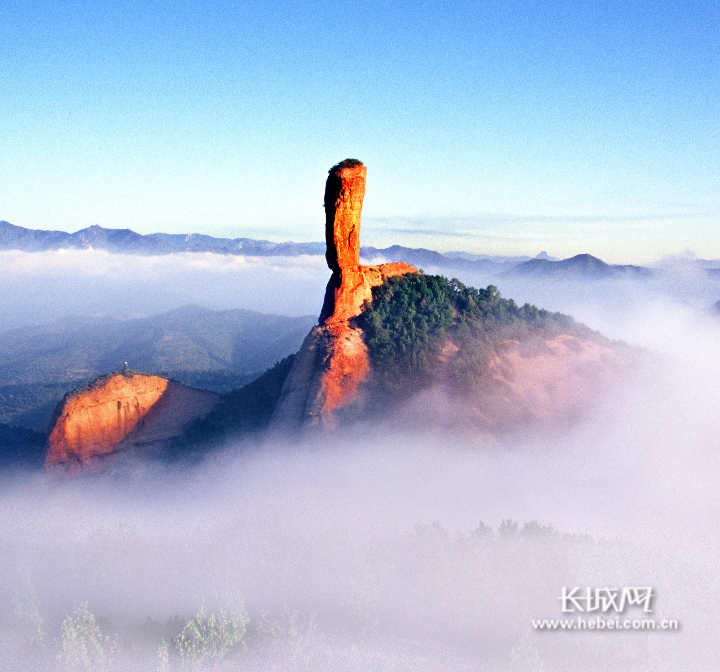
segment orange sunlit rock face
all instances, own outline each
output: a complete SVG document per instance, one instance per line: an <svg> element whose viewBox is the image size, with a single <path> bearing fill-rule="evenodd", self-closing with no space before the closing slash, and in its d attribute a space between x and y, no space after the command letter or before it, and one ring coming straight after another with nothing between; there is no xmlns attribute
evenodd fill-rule
<svg viewBox="0 0 720 672"><path fill-rule="evenodd" d="M322 326L329 338L327 359L324 366L325 370L321 385L321 393L323 400L323 409L319 411L321 419L328 419L328 416L354 399L361 383L365 381L370 371L369 355L360 330L348 321L360 314L364 302L372 299L372 288L381 285L389 277L417 272L413 266L400 262L376 266L361 266L349 276L354 280L333 290L331 299L334 310L323 321Z"/></svg>
<svg viewBox="0 0 720 672"><path fill-rule="evenodd" d="M135 373L117 373L100 379L87 390L79 390L64 399L56 413L57 417L48 439L49 447L46 459L46 467L64 465L70 467L83 467L128 445L150 444L164 441L177 435L188 422L209 412L217 401L217 395L187 388L162 377Z"/></svg>
<svg viewBox="0 0 720 672"><path fill-rule="evenodd" d="M324 306L319 320L323 324L334 322L344 322L360 314L364 303L372 299L372 288L380 285L389 277L419 272L414 266L403 262L395 262L374 266L357 266L353 268L345 269L338 273L334 273L327 285Z"/></svg>
<svg viewBox="0 0 720 672"><path fill-rule="evenodd" d="M109 453L133 431L166 390L169 380L155 376L126 376L119 374L112 377L100 386L66 400L52 429L49 439L49 450L46 462L48 466L73 461L84 463L96 456Z"/></svg>
<svg viewBox="0 0 720 672"><path fill-rule="evenodd" d="M350 158L331 168L326 183L324 203L326 218L326 261L334 274L346 269L353 269L359 267L361 213L365 192L367 169L361 162Z"/></svg>
<svg viewBox="0 0 720 672"><path fill-rule="evenodd" d="M318 389L319 401L311 411L311 417L325 424L332 424L334 412L355 401L360 384L366 380L370 371L369 357L361 332L348 321L360 314L364 303L372 299L372 288L380 285L389 277L418 271L407 263L393 263L376 266L363 266L359 265L361 214L365 191L367 170L358 160L347 159L331 169L326 184L325 194L327 262L333 273L326 290L325 300L320 319L321 327L325 329L326 355L322 364L323 375Z"/></svg>
<svg viewBox="0 0 720 672"><path fill-rule="evenodd" d="M364 302L372 299L372 288L380 285L389 277L419 272L415 267L401 262L370 266L360 266L360 229L367 170L360 161L347 159L329 170L325 193L326 233L326 259L332 275L328 283L318 326L307 337L286 380L274 419L274 425L290 427L304 423L334 425L336 412L351 405L357 400L360 385L367 379L370 371L369 355L359 330L350 321L361 313Z"/></svg>
<svg viewBox="0 0 720 672"><path fill-rule="evenodd" d="M419 272L412 265L401 263L360 266L360 225L367 170L359 161L348 159L330 169L325 191L327 262L332 274L328 283L319 323L306 338L285 381L272 421L274 428L293 429L303 425L335 426L342 418L350 418L363 407L363 384L371 375L371 363L362 332L353 319L361 313L365 302L372 300L372 288L381 285L388 277ZM427 394L434 395L432 402L417 405L421 424L433 423L432 416L442 423L448 416L453 424L463 416L479 431L492 433L526 424L553 422L573 417L587 407L606 389L617 381L632 363L632 357L621 348L603 340L567 334L529 334L518 341L501 341L484 345L487 352L485 366L475 382L473 395L463 401L464 412L458 413L456 391L451 390L450 372L461 354L450 336L441 349L435 370L436 384ZM444 385L456 401L447 415L440 408Z"/></svg>

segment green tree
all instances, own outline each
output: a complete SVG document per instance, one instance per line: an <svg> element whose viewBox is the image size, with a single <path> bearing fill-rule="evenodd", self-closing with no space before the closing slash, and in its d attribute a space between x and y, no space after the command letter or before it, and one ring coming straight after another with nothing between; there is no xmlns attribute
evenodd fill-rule
<svg viewBox="0 0 720 672"><path fill-rule="evenodd" d="M183 667L194 672L202 669L205 665L219 662L242 647L249 619L243 609L231 612L221 609L218 614L206 614L203 607L197 615L185 625L178 639L178 647Z"/></svg>
<svg viewBox="0 0 720 672"><path fill-rule="evenodd" d="M59 657L60 668L64 672L104 672L109 669L114 651L115 646L108 636L104 635L100 629L93 614L89 610L87 602L81 602L72 613L65 618L62 625L61 650Z"/></svg>

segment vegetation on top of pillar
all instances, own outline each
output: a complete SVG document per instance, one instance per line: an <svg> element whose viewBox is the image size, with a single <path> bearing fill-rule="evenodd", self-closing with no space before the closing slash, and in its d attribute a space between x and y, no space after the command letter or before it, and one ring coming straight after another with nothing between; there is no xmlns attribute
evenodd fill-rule
<svg viewBox="0 0 720 672"><path fill-rule="evenodd" d="M350 168L358 166L364 165L362 161L352 158L347 158L330 168L329 173L341 170L345 168Z"/></svg>

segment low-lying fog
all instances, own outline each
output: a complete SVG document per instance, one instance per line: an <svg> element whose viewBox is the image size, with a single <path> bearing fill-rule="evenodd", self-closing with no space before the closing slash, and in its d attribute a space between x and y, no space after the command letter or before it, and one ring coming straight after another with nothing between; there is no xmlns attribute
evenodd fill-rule
<svg viewBox="0 0 720 672"><path fill-rule="evenodd" d="M297 316L316 313L321 304L328 275L326 262L322 256L279 257L262 258L201 253L188 253L160 256L138 256L91 250L61 250L41 253L6 251L0 253L0 330L31 324L47 322L67 317L104 315L117 318L141 317L192 304L217 309L245 308L262 312Z"/></svg>
<svg viewBox="0 0 720 672"><path fill-rule="evenodd" d="M503 295L569 313L607 335L653 351L652 363L575 426L521 437L488 448L466 437L408 428L359 427L351 433L239 444L194 467L137 466L137 470L64 481L42 475L7 475L0 488L0 668L10 670L163 669L342 670L673 670L718 670L720 507L720 321L707 307L720 298L720 285L685 272L647 283L535 283L494 279ZM73 286L90 312L104 312L133 306L142 312L190 303L298 314L318 311L327 274L323 259L216 260L208 255L142 258L76 252L37 256L5 253L0 270L3 286L28 288L25 298L2 295L2 313L33 319L53 299L70 308ZM563 587L652 586L657 594L651 615L630 606L628 618L678 619L677 632L536 632L531 619L562 619L559 598ZM203 608L193 650L184 647L180 631ZM223 609L234 616L209 627L207 618ZM453 273L469 284L486 285L490 279ZM223 633L229 654L208 632Z"/></svg>

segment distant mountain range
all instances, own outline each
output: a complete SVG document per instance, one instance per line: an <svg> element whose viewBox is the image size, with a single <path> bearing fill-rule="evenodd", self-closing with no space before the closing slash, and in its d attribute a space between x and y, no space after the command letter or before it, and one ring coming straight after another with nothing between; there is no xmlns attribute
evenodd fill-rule
<svg viewBox="0 0 720 672"><path fill-rule="evenodd" d="M295 256L305 254L315 255L324 254L325 243L275 243L245 238L227 239L198 234L172 234L158 233L146 235L139 234L129 229L108 229L98 226L92 226L73 233L28 229L0 220L0 249L33 252L62 249L96 249L119 253L154 255L184 252L212 252L222 254L236 254L258 256Z"/></svg>
<svg viewBox="0 0 720 672"><path fill-rule="evenodd" d="M0 220L0 250L17 250L33 252L63 249L95 249L118 253L148 255L159 255L186 252L208 252L222 254L257 256L281 256L322 255L325 251L325 243L296 243L292 242L276 243L270 241L245 238L228 239L199 234L171 234L159 233L143 235L128 229L108 229L98 226L92 226L73 233L27 229ZM555 261L543 252L537 259L527 256L507 256L475 255L463 252L442 253L427 249L395 245L385 248L361 247L361 255L365 260L381 259L388 262L403 261L420 268L459 269L487 273L501 273L529 263L540 262L533 274L540 275L543 270L552 275ZM582 272L579 266L575 272Z"/></svg>
<svg viewBox="0 0 720 672"><path fill-rule="evenodd" d="M73 233L29 229L13 225L6 221L0 221L0 250L17 250L32 252L65 249L94 249L126 254L159 255L187 252L206 252L222 254L271 257L276 256L324 255L325 242L296 243L292 242L279 243L248 238L218 238L201 234L174 234L158 233L143 235L128 229L108 229L98 226L92 226ZM380 259L388 262L403 261L423 269L459 270L474 271L488 274L532 277L537 279L570 277L593 279L633 278L642 279L667 270L659 266L652 268L634 265L612 265L586 253L562 260L550 257L546 252L541 252L537 257L478 255L462 252L441 253L433 250L395 245L385 248L361 247L361 257L369 261ZM720 275L720 261L696 260L695 264L708 275Z"/></svg>
<svg viewBox="0 0 720 672"><path fill-rule="evenodd" d="M159 255L186 252L208 252L220 254L255 256L280 256L325 255L325 242L296 243L292 242L276 243L270 241L245 238L228 239L199 234L174 234L158 233L143 235L128 229L108 229L98 226L92 226L73 233L27 229L0 220L0 250L17 250L33 252L63 249L95 249L118 253L148 255ZM388 261L405 261L414 265L450 268L462 268L482 270L501 270L532 258L527 256L509 257L498 257L460 253L442 254L431 250L395 245L387 248L363 247L360 252L364 258L381 257Z"/></svg>

